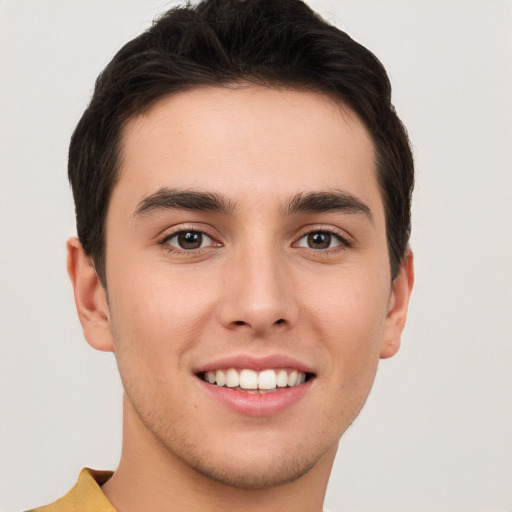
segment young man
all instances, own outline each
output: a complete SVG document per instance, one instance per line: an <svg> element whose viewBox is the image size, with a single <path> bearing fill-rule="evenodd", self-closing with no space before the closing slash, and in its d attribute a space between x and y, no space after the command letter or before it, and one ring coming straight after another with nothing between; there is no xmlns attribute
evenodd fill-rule
<svg viewBox="0 0 512 512"><path fill-rule="evenodd" d="M390 84L381 63L367 50L319 18L299 0L209 1L167 12L147 32L125 45L99 77L92 101L76 128L70 145L69 170L76 206L78 238L68 241L68 268L85 337L94 348L115 353L124 388L123 450L116 473L83 470L76 487L55 504L35 510L118 511L213 511L235 506L250 511L321 511L327 483L340 437L356 417L368 396L380 358L391 357L398 350L413 280L412 255L408 247L413 166L407 135L390 102Z"/></svg>

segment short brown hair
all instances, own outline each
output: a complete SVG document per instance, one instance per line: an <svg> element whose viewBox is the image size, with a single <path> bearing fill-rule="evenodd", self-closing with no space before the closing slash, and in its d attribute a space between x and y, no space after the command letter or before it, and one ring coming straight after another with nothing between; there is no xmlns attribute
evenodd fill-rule
<svg viewBox="0 0 512 512"><path fill-rule="evenodd" d="M411 198L414 181L414 163L407 134L391 102L391 86L384 67L373 54L342 31L324 21L300 0L206 0L196 5L171 9L156 20L148 30L128 43L121 49L98 77L92 99L79 122L71 139L68 172L75 200L78 236L87 255L92 259L100 281L106 286L105 263L105 224L109 200L118 175L119 167L120 140L123 126L129 118L143 112L162 97L183 90L205 86L219 86L248 82L277 87L316 91L333 96L353 110L365 124L375 144L377 177L385 208L388 248L392 279L397 275L410 236Z"/></svg>

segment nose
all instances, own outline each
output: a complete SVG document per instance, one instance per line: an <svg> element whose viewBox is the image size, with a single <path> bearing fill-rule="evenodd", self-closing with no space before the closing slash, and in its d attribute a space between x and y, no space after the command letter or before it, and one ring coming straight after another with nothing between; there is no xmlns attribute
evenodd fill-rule
<svg viewBox="0 0 512 512"><path fill-rule="evenodd" d="M240 251L230 259L226 266L223 283L222 297L219 304L220 321L223 326L231 330L251 331L252 336L263 337L276 331L292 327L298 318L298 310L292 272L286 257L274 248L270 247L264 251L261 246L257 250L253 247L245 251Z"/></svg>

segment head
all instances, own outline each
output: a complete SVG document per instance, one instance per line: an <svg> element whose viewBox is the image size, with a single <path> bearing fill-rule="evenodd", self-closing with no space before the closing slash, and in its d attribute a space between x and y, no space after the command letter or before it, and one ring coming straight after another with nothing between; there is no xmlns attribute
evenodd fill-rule
<svg viewBox="0 0 512 512"><path fill-rule="evenodd" d="M386 212L386 227L391 277L396 277L409 240L411 196L414 180L412 155L406 132L391 102L391 86L384 68L374 55L343 32L328 24L302 2L296 0L220 1L210 0L198 5L172 9L155 22L150 29L124 46L99 76L93 97L76 128L70 144L68 172L75 200L78 236L103 285L107 285L105 270L105 224L111 193L119 177L121 165L121 144L123 129L128 120L146 111L161 98L182 91L213 86L230 87L245 83L259 84L268 87L319 92L350 108L364 124L373 141L377 178Z"/></svg>
<svg viewBox="0 0 512 512"><path fill-rule="evenodd" d="M80 121L71 141L69 171L76 203L79 240L70 243L69 267L86 339L96 348L115 352L125 391L125 438L141 444L139 466L163 457L185 474L192 469L215 481L246 489L274 487L317 472L328 474L339 438L359 412L371 388L379 359L393 355L398 349L412 283L411 257L407 249L413 169L407 136L390 103L390 85L382 65L370 52L319 18L299 0L210 1L166 13L149 30L123 47L99 77L91 104Z"/></svg>

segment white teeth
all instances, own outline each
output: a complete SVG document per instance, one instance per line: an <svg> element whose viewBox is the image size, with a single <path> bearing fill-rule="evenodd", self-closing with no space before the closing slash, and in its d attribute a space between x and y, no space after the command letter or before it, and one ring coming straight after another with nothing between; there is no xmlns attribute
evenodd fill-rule
<svg viewBox="0 0 512 512"><path fill-rule="evenodd" d="M222 386L226 385L226 374L225 372L221 370L217 370L216 372L212 372L216 374L216 376L215 380L218 386Z"/></svg>
<svg viewBox="0 0 512 512"><path fill-rule="evenodd" d="M247 369L241 370L239 384L241 388L248 389L258 389L258 377L257 373L253 370Z"/></svg>
<svg viewBox="0 0 512 512"><path fill-rule="evenodd" d="M258 377L258 388L261 389L267 390L276 388L276 372L272 369L261 371Z"/></svg>
<svg viewBox="0 0 512 512"><path fill-rule="evenodd" d="M235 369L232 368L227 370L226 375L226 386L231 388L234 387L238 387L240 384L239 374L238 373Z"/></svg>
<svg viewBox="0 0 512 512"><path fill-rule="evenodd" d="M226 386L230 388L235 388L240 387L241 389L254 390L258 389L263 390L272 390L279 388L298 386L306 381L306 374L297 370L275 369L268 369L257 372L251 369L243 369L239 371L233 368L225 370L208 371L204 374L203 379L211 384L215 384L221 387Z"/></svg>
<svg viewBox="0 0 512 512"><path fill-rule="evenodd" d="M277 387L286 387L288 384L288 375L286 371L287 370L280 370L277 374L276 381Z"/></svg>

